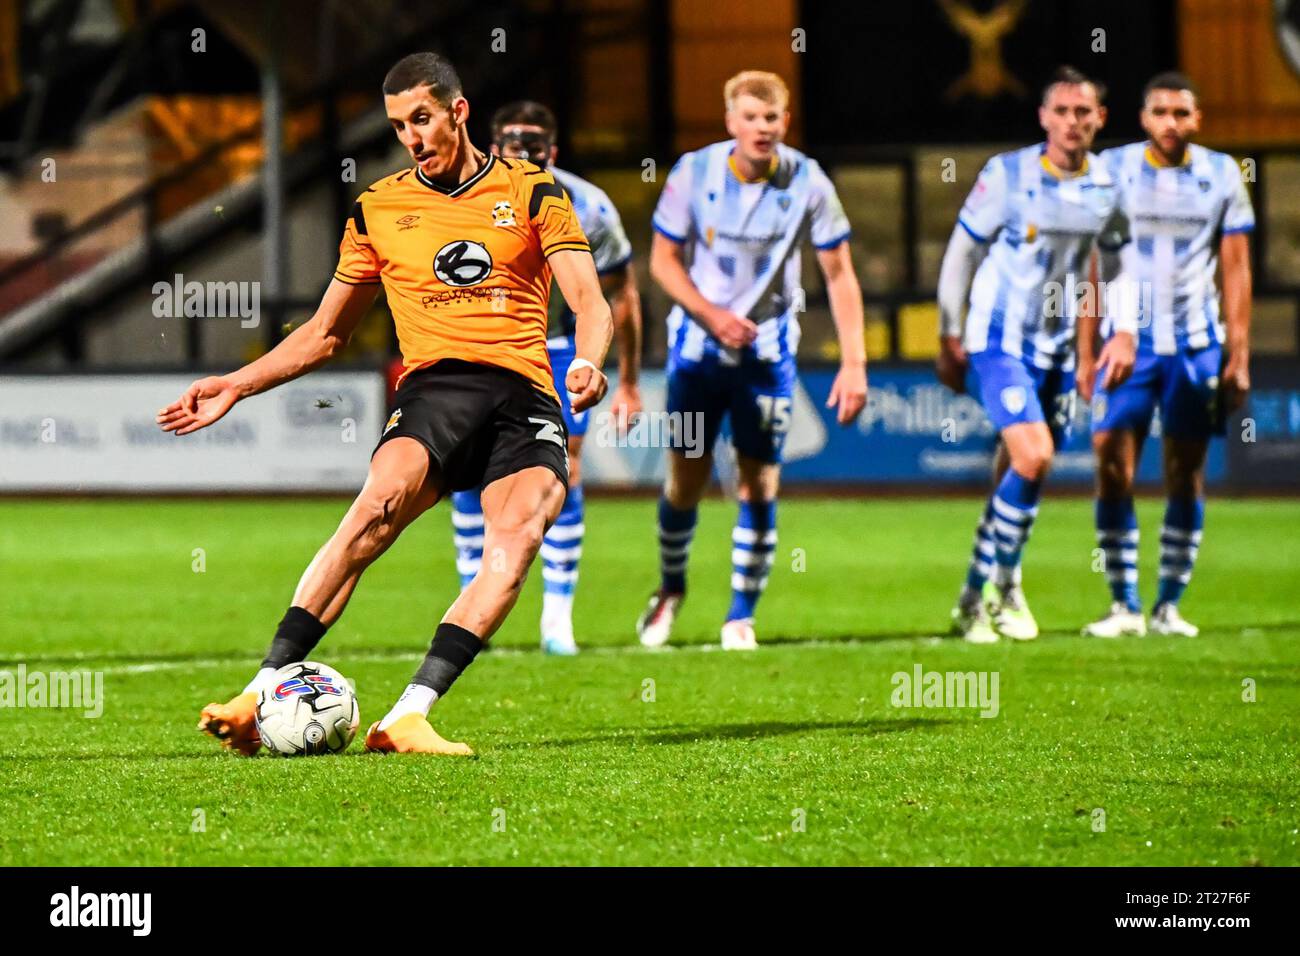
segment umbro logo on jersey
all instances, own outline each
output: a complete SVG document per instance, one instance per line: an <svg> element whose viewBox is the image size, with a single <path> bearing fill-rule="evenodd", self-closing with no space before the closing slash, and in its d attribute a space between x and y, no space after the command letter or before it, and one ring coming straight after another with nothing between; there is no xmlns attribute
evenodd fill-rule
<svg viewBox="0 0 1300 956"><path fill-rule="evenodd" d="M444 245L435 256L433 266L435 275L446 284L457 287L466 287L476 285L488 277L492 270L493 260L487 249L479 243L468 240L457 240Z"/></svg>
<svg viewBox="0 0 1300 956"><path fill-rule="evenodd" d="M413 228L418 224L419 216L414 214L404 216L396 220L396 224L400 226L399 231L404 231L408 229Z"/></svg>

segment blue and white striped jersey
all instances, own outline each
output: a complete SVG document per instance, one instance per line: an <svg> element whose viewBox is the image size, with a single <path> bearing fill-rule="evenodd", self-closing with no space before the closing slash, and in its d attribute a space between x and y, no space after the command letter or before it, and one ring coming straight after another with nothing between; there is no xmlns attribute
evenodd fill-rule
<svg viewBox="0 0 1300 956"><path fill-rule="evenodd" d="M587 237L598 274L603 275L620 269L631 259L632 249L616 209L605 192L595 185L571 172L552 166L548 170L567 193L580 224ZM553 348L571 348L576 324L576 317L559 292L553 289L550 300L550 317L548 325L548 345Z"/></svg>
<svg viewBox="0 0 1300 956"><path fill-rule="evenodd" d="M1108 314L1105 331L1109 335L1116 321L1137 323L1139 348L1159 354L1175 354L1182 349L1199 349L1224 340L1215 276L1222 236L1252 230L1256 221L1239 166L1230 155L1189 144L1182 166L1161 166L1142 141L1105 151L1101 155L1119 189L1125 243L1120 251L1120 279L1131 294L1113 296L1124 305L1125 315Z"/></svg>
<svg viewBox="0 0 1300 956"><path fill-rule="evenodd" d="M742 350L725 348L678 305L673 308L667 321L671 363L695 364L706 360L739 365L744 351L765 362L790 361L796 353L800 332L797 312L802 308L800 244L807 235L818 249L831 249L847 239L851 228L831 181L816 162L799 151L779 143L771 175L751 182L741 178L729 160L735 141L730 139L682 155L670 173L652 219L656 232L688 246L689 276L706 300L753 320L760 327L756 342Z"/></svg>
<svg viewBox="0 0 1300 956"><path fill-rule="evenodd" d="M1044 143L993 156L986 164L960 212L959 223L976 241L991 244L973 279L965 327L965 348L972 354L997 349L1041 368L1072 367L1074 359L1074 333L1079 299L1084 293L1091 248L1098 235L1113 225L1118 199L1113 178L1098 157L1089 153L1079 174L1063 178L1046 160Z"/></svg>

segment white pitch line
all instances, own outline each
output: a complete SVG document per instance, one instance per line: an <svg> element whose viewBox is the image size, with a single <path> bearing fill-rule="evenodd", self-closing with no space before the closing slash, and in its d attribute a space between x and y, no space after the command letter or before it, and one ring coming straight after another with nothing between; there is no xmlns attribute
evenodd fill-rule
<svg viewBox="0 0 1300 956"><path fill-rule="evenodd" d="M77 661L84 668L108 674L139 674L181 669L237 666L242 662L229 658L201 658L181 660L159 660L117 665L93 666L95 659L92 655L76 654L55 660L42 660L39 665L49 670L54 663ZM582 656L654 655L668 653L711 653L722 650L718 644L695 644L649 648L633 645L587 647L580 652ZM890 639L870 639L832 640L812 639L768 645L768 648L831 648L869 644L883 647L895 644L915 645L918 638L894 638ZM419 649L406 652L345 652L334 658L354 662L389 662L406 660L416 664L422 656ZM518 647L493 647L484 659L490 660L497 657L543 656L538 649ZM919 638L929 645L944 640L937 637Z"/></svg>

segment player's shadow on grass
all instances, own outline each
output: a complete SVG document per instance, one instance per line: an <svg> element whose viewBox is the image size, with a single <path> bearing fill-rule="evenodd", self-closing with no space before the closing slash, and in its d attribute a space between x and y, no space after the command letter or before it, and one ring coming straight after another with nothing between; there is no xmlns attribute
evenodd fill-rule
<svg viewBox="0 0 1300 956"><path fill-rule="evenodd" d="M544 740L508 745L508 749L520 748L581 746L596 743L626 743L630 741L651 744L682 744L716 740L750 739L820 732L835 732L865 736L935 727L958 722L949 718L924 718L875 719L822 721L765 721L673 726L640 730L627 730Z"/></svg>

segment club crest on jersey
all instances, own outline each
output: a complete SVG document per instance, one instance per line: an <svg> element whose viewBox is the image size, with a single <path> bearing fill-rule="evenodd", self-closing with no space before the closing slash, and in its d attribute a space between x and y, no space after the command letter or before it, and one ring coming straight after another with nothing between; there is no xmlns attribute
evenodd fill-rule
<svg viewBox="0 0 1300 956"><path fill-rule="evenodd" d="M782 211L786 211L790 208L792 200L788 193L782 193L777 198L778 205Z"/></svg>
<svg viewBox="0 0 1300 956"><path fill-rule="evenodd" d="M1030 243L1034 242L1036 240L1038 233L1037 225L1031 222L1026 224L1025 228L1024 241Z"/></svg>
<svg viewBox="0 0 1300 956"><path fill-rule="evenodd" d="M397 426L402 416L402 410L399 408L392 413L386 424L382 434L386 434L391 430Z"/></svg>
<svg viewBox="0 0 1300 956"><path fill-rule="evenodd" d="M494 226L501 227L507 227L516 225L514 217L514 212L511 203L507 200L503 200L496 203L492 210L492 215Z"/></svg>
<svg viewBox="0 0 1300 956"><path fill-rule="evenodd" d="M1001 390L1000 399L1005 409L1013 415L1020 413L1026 407L1026 392L1024 386L1009 386Z"/></svg>
<svg viewBox="0 0 1300 956"><path fill-rule="evenodd" d="M455 287L466 287L475 285L486 279L492 271L493 261L487 249L479 243L468 240L456 240L445 245L438 251L433 262L434 273L442 282Z"/></svg>

